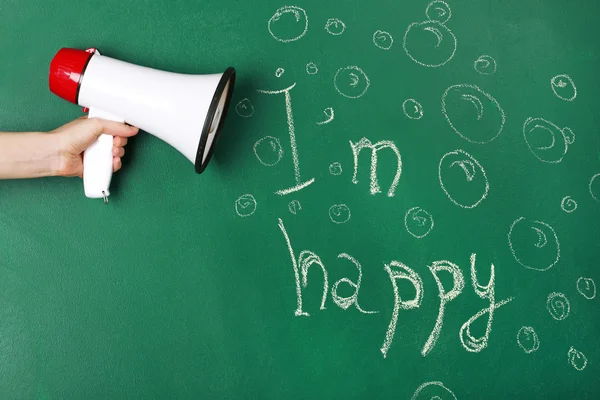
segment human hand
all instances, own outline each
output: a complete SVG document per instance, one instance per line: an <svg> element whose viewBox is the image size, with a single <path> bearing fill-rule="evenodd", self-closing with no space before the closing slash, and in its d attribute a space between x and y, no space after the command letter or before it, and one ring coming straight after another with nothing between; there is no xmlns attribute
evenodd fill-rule
<svg viewBox="0 0 600 400"><path fill-rule="evenodd" d="M57 174L58 176L71 177L76 176L83 177L83 153L102 133L113 136L113 172L118 171L122 167L121 159L125 152L124 146L127 144L128 138L138 133L138 128L132 127L122 123L96 118L90 118L83 116L60 127L50 132L51 134L56 135L58 141L59 164Z"/></svg>

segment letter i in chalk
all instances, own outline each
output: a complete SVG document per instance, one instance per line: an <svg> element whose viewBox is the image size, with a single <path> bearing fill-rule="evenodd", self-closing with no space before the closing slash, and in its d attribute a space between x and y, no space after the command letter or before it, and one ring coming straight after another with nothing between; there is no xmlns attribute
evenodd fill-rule
<svg viewBox="0 0 600 400"><path fill-rule="evenodd" d="M194 170L198 175L204 171L212 156L228 110L235 83L236 71L231 66L222 73L201 75L174 73L136 65L102 55L94 48L86 50L61 48L50 63L49 83L50 91L63 99L83 107L89 118L95 117L127 123L153 135L175 148L194 164ZM106 204L110 193L109 188L112 176L112 159L113 136L103 134L84 153L83 183L85 195L89 198L103 198Z"/></svg>

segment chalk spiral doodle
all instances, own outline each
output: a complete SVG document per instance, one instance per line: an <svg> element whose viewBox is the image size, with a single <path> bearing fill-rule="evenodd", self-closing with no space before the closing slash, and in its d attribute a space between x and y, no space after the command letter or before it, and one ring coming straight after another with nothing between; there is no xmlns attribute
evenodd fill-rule
<svg viewBox="0 0 600 400"><path fill-rule="evenodd" d="M291 213L295 215L302 209L300 202L297 200L293 200L288 204L288 208Z"/></svg>
<svg viewBox="0 0 600 400"><path fill-rule="evenodd" d="M339 69L336 73L334 79L334 85L337 91L342 95L348 98L356 99L364 95L370 86L370 82L368 77L361 68L354 66L349 66Z"/></svg>
<svg viewBox="0 0 600 400"><path fill-rule="evenodd" d="M569 196L565 196L561 201L561 209L569 214L577 209L577 202Z"/></svg>
<svg viewBox="0 0 600 400"><path fill-rule="evenodd" d="M308 19L305 10L296 6L285 6L278 9L268 21L268 29L273 38L281 42L286 43L295 41L301 38L306 34L308 27Z"/></svg>
<svg viewBox="0 0 600 400"><path fill-rule="evenodd" d="M510 249L516 261L524 267L530 269L540 271L545 271L553 267L560 260L560 244L555 230L548 224L541 221L531 220L524 217L520 217L511 224L508 235L508 241Z"/></svg>
<svg viewBox="0 0 600 400"><path fill-rule="evenodd" d="M594 280L591 278L587 278L581 277L577 280L576 285L577 291L585 298L589 300L594 299L596 295L596 286Z"/></svg>
<svg viewBox="0 0 600 400"><path fill-rule="evenodd" d="M392 47L393 41L393 39L390 33L384 31L378 30L373 34L373 44L377 47L384 50L388 50Z"/></svg>
<svg viewBox="0 0 600 400"><path fill-rule="evenodd" d="M344 22L337 18L331 18L329 19L328 19L325 25L325 30L330 34L335 36L340 35L344 32L346 26Z"/></svg>
<svg viewBox="0 0 600 400"><path fill-rule="evenodd" d="M567 152L570 144L574 143L575 135L573 131L567 127L561 129L555 124L542 118L528 118L523 125L523 133L527 146L536 158L543 162L550 163L560 163Z"/></svg>
<svg viewBox="0 0 600 400"><path fill-rule="evenodd" d="M312 75L319 73L318 72L318 68L314 62L309 62L306 66L306 70L307 74Z"/></svg>
<svg viewBox="0 0 600 400"><path fill-rule="evenodd" d="M497 66L496 62L494 58L488 55L481 55L474 63L474 69L479 73L483 75L491 75L496 72Z"/></svg>
<svg viewBox="0 0 600 400"><path fill-rule="evenodd" d="M418 387L410 400L456 400L456 397L453 392L449 389L441 382L437 381L427 382Z"/></svg>
<svg viewBox="0 0 600 400"><path fill-rule="evenodd" d="M470 209L476 207L487 197L489 190L489 184L487 176L482 166L475 158L463 150L455 150L455 151L447 153L441 158L438 168L438 175L441 188L450 200L456 205L462 208Z"/></svg>
<svg viewBox="0 0 600 400"><path fill-rule="evenodd" d="M402 106L404 114L410 119L417 120L421 119L423 116L423 108L420 103L413 99L408 99L403 102Z"/></svg>
<svg viewBox="0 0 600 400"><path fill-rule="evenodd" d="M257 204L255 199L252 194L246 194L241 196L236 200L235 205L235 209L237 214L241 217L246 217L252 215L256 210Z"/></svg>
<svg viewBox="0 0 600 400"><path fill-rule="evenodd" d="M236 113L240 116L246 118L247 118L251 117L254 113L254 108L252 104L249 99L245 98L244 98L236 104L235 109Z"/></svg>
<svg viewBox="0 0 600 400"><path fill-rule="evenodd" d="M517 338L518 343L525 353L529 354L537 350L538 350L540 344L538 336L533 328L528 326L524 326L518 331Z"/></svg>
<svg viewBox="0 0 600 400"><path fill-rule="evenodd" d="M280 67L279 69L278 67L275 73L275 76L278 78L282 76L285 71L285 69Z"/></svg>
<svg viewBox="0 0 600 400"><path fill-rule="evenodd" d="M260 163L266 166L274 166L282 159L284 152L279 139L271 136L267 136L260 139L254 144L253 149L256 156Z"/></svg>
<svg viewBox="0 0 600 400"><path fill-rule="evenodd" d="M338 205L334 205L330 207L329 212L330 219L337 224L342 224L346 222L350 219L351 215L349 208L344 204L340 204Z"/></svg>
<svg viewBox="0 0 600 400"><path fill-rule="evenodd" d="M600 173L598 173L591 178L589 185L589 191L593 199L599 202L600 202Z"/></svg>
<svg viewBox="0 0 600 400"><path fill-rule="evenodd" d="M433 229L434 225L433 218L430 213L423 209L419 207L413 207L406 212L404 222L408 233L417 238L422 238L426 236Z"/></svg>
<svg viewBox="0 0 600 400"><path fill-rule="evenodd" d="M558 98L562 100L571 102L576 98L577 94L577 90L574 82L570 76L565 74L555 75L551 80L551 87L554 93Z"/></svg>
<svg viewBox="0 0 600 400"><path fill-rule="evenodd" d="M556 320L563 320L567 318L569 314L570 310L570 304L568 300L564 294L555 292L549 294L547 299L546 306L551 316Z"/></svg>
<svg viewBox="0 0 600 400"><path fill-rule="evenodd" d="M576 370L581 371L586 368L587 364L587 357L581 352L572 347L570 347L570 348L567 355L568 359L571 364Z"/></svg>
<svg viewBox="0 0 600 400"><path fill-rule="evenodd" d="M331 175L338 176L342 174L342 167L340 163L338 162L333 162L329 167L329 171Z"/></svg>

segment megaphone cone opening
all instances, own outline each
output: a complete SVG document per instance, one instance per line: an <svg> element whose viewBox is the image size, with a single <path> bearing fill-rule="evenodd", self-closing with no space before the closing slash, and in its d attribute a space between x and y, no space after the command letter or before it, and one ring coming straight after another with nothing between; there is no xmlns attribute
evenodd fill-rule
<svg viewBox="0 0 600 400"><path fill-rule="evenodd" d="M209 108L201 134L195 160L195 172L200 174L204 171L210 160L214 152L218 139L223 128L223 122L227 115L234 87L236 75L236 71L233 67L229 67L223 74L216 89Z"/></svg>

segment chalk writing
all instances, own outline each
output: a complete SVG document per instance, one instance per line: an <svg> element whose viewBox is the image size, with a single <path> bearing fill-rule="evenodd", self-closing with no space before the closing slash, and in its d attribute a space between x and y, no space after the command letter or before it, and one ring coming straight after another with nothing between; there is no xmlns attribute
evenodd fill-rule
<svg viewBox="0 0 600 400"><path fill-rule="evenodd" d="M559 99L567 101L572 101L576 98L577 94L577 90L575 85L572 79L569 75L563 74L555 76L551 79L551 87L554 93Z"/></svg>
<svg viewBox="0 0 600 400"><path fill-rule="evenodd" d="M333 162L329 167L329 171L331 175L338 176L342 174L342 167L340 163L338 162Z"/></svg>
<svg viewBox="0 0 600 400"><path fill-rule="evenodd" d="M355 265L358 271L358 277L356 283L347 278L342 278L335 283L331 291L333 300L338 306L344 310L348 309L353 303L358 311L365 314L371 314L378 313L378 311L366 311L361 308L358 302L358 293L360 288L362 277L362 268L359 262L351 256L345 253L338 254L338 259L343 258L348 260ZM354 288L354 293L348 297L343 297L338 295L337 290L338 286L342 283L345 283Z"/></svg>
<svg viewBox="0 0 600 400"><path fill-rule="evenodd" d="M298 40L306 34L308 27L308 19L305 10L296 6L285 6L278 9L268 21L268 29L273 38L281 42L286 43Z"/></svg>
<svg viewBox="0 0 600 400"><path fill-rule="evenodd" d="M589 300L594 299L596 295L596 286L594 280L591 278L587 278L581 277L577 280L576 285L577 291L584 297Z"/></svg>
<svg viewBox="0 0 600 400"><path fill-rule="evenodd" d="M314 182L314 178L307 181L302 181L300 171L299 159L295 133L295 132L290 91L295 87L296 83L295 83L288 87L280 90L274 90L276 91L257 89L258 92L270 95L284 94L289 137L290 137L290 145L292 152L292 157L294 168L294 173L296 185L289 188L276 191L275 193L279 195L286 195L301 190Z"/></svg>
<svg viewBox="0 0 600 400"><path fill-rule="evenodd" d="M295 215L298 212L302 209L300 202L297 200L293 200L288 204L288 208L291 213Z"/></svg>
<svg viewBox="0 0 600 400"><path fill-rule="evenodd" d="M392 316L386 333L384 342L380 350L386 359L387 353L392 343L394 337L399 309L408 310L420 307L423 295L423 284L419 275L412 269L400 262L391 260L390 264L385 264L385 270L388 274L392 284L394 296L394 306ZM415 297L410 300L403 300L400 295L396 281L400 279L408 280L412 284L415 289Z"/></svg>
<svg viewBox="0 0 600 400"><path fill-rule="evenodd" d="M312 75L319 73L318 72L318 68L314 62L309 62L306 66L306 70L307 74Z"/></svg>
<svg viewBox="0 0 600 400"><path fill-rule="evenodd" d="M449 389L441 382L437 381L427 382L418 387L410 400L457 400L453 392Z"/></svg>
<svg viewBox="0 0 600 400"><path fill-rule="evenodd" d="M524 326L518 331L517 338L518 345L522 348L525 353L529 354L538 350L540 344L538 336L533 328L528 326Z"/></svg>
<svg viewBox="0 0 600 400"><path fill-rule="evenodd" d="M242 117L247 118L251 117L254 113L254 108L249 99L245 98L244 98L236 104L236 108L235 106L236 113Z"/></svg>
<svg viewBox="0 0 600 400"><path fill-rule="evenodd" d="M280 139L270 136L266 136L256 142L253 147L254 152L256 156L260 163L266 166L274 166L283 158L284 152L279 140Z"/></svg>
<svg viewBox="0 0 600 400"><path fill-rule="evenodd" d="M497 68L496 62L494 58L488 55L481 55L474 63L474 69L479 73L483 75L490 75L495 73Z"/></svg>
<svg viewBox="0 0 600 400"><path fill-rule="evenodd" d="M489 306L481 310L464 323L461 328L459 334L461 343L466 350L470 352L479 352L487 347L495 310L509 303L513 298L511 297L496 303L495 296L495 269L493 264L490 265L490 278L486 286L480 285L477 278L476 263L476 254L472 254L470 259L471 263L471 280L475 292L480 298L489 300ZM481 336L476 338L471 334L470 329L471 325L479 318L488 313L488 319L485 333Z"/></svg>
<svg viewBox="0 0 600 400"><path fill-rule="evenodd" d="M373 34L373 44L377 47L384 50L388 50L392 47L393 41L393 39L390 33L384 31L378 30Z"/></svg>
<svg viewBox="0 0 600 400"><path fill-rule="evenodd" d="M587 357L581 352L572 347L571 346L567 354L568 360L571 364L576 370L581 371L587 366Z"/></svg>
<svg viewBox="0 0 600 400"><path fill-rule="evenodd" d="M334 86L338 92L345 97L355 99L364 95L370 86L370 81L368 77L361 68L354 66L348 66L343 68L339 68L334 77Z"/></svg>
<svg viewBox="0 0 600 400"><path fill-rule="evenodd" d="M405 33L403 40L403 47L407 55L415 62L420 65L427 67L439 67L445 64L452 59L455 53L457 45L457 41L455 36L452 32L445 24L451 16L451 10L447 3L440 1L434 1L427 6L426 13L428 20L423 22L415 22L409 25Z"/></svg>
<svg viewBox="0 0 600 400"><path fill-rule="evenodd" d="M577 202L570 197L571 196L565 196L561 201L561 209L569 214L577 209Z"/></svg>
<svg viewBox="0 0 600 400"><path fill-rule="evenodd" d="M551 316L556 320L563 320L567 318L569 314L570 310L570 304L566 296L562 293L553 292L549 294L547 299L546 306Z"/></svg>
<svg viewBox="0 0 600 400"><path fill-rule="evenodd" d="M256 210L257 204L255 199L252 194L246 194L241 196L236 200L235 205L235 209L237 214L241 217L246 217L252 215Z"/></svg>
<svg viewBox="0 0 600 400"><path fill-rule="evenodd" d="M571 129L567 128L562 129L553 123L542 118L528 118L523 125L523 133L527 146L536 158L543 162L550 163L560 163L567 152L569 144L573 143L575 139L575 135Z"/></svg>
<svg viewBox="0 0 600 400"><path fill-rule="evenodd" d="M598 173L591 178L589 185L589 191L593 199L599 202L600 202L600 173Z"/></svg>
<svg viewBox="0 0 600 400"><path fill-rule="evenodd" d="M325 114L326 118L326 120L319 122L317 122L317 125L321 125L329 123L334 119L334 112L333 108L329 107L322 112Z"/></svg>
<svg viewBox="0 0 600 400"><path fill-rule="evenodd" d="M460 136L468 142L482 144L488 143L495 139L502 132L506 119L504 111L495 98L474 85L464 84L449 86L442 96L442 112L445 118L453 130Z"/></svg>
<svg viewBox="0 0 600 400"><path fill-rule="evenodd" d="M516 261L524 267L530 269L540 271L545 271L553 267L560 260L560 246L557 235L553 228L545 222L526 219L525 217L520 217L511 224L508 235L508 241L510 249Z"/></svg>
<svg viewBox="0 0 600 400"><path fill-rule="evenodd" d="M334 35L341 35L344 31L346 27L346 25L342 21L337 18L332 18L328 19L325 25L325 29L329 34Z"/></svg>
<svg viewBox="0 0 600 400"><path fill-rule="evenodd" d="M413 207L406 212L404 222L408 233L417 238L422 238L426 236L432 230L434 226L434 222L432 217L430 213L423 209L419 207Z"/></svg>
<svg viewBox="0 0 600 400"><path fill-rule="evenodd" d="M337 224L342 224L346 222L350 219L351 215L350 210L345 204L337 204L339 205L334 205L330 207L329 212L330 219Z"/></svg>
<svg viewBox="0 0 600 400"><path fill-rule="evenodd" d="M472 156L463 150L456 150L445 154L440 160L438 168L438 176L441 188L450 200L456 205L462 208L470 209L476 207L487 197L489 190L489 183L485 171L479 162Z"/></svg>
<svg viewBox="0 0 600 400"><path fill-rule="evenodd" d="M377 152L383 149L387 148L393 151L397 159L397 167L395 177L391 184L387 194L388 197L393 197L402 172L402 159L399 151L392 141L380 141L374 144L367 138L362 138L358 143L349 142L352 149L354 162L354 172L352 180L353 184L358 184L357 173L358 175L358 160L359 154L363 149L367 148L371 149L370 189L370 193L374 195L381 192L377 177Z"/></svg>
<svg viewBox="0 0 600 400"><path fill-rule="evenodd" d="M418 120L423 117L423 109L420 103L413 99L406 99L402 105L403 111L406 116L411 119Z"/></svg>

